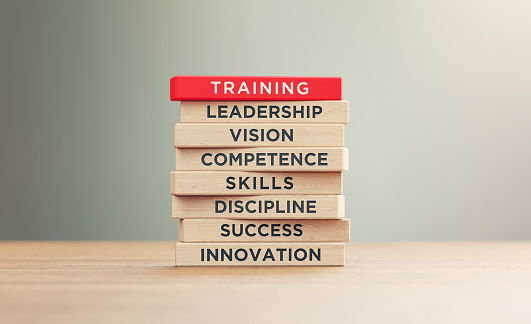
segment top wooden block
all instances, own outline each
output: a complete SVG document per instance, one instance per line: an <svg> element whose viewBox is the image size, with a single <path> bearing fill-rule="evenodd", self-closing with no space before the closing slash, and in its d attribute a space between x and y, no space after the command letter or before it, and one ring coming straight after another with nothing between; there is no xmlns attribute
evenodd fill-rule
<svg viewBox="0 0 531 324"><path fill-rule="evenodd" d="M268 77L260 76L256 77L242 76L176 76L170 79L170 98L172 101L189 100L342 100L342 79L339 77Z"/></svg>
<svg viewBox="0 0 531 324"><path fill-rule="evenodd" d="M180 119L181 123L295 123L318 124L347 124L349 120L349 101L343 101L234 101L182 101L180 105Z"/></svg>

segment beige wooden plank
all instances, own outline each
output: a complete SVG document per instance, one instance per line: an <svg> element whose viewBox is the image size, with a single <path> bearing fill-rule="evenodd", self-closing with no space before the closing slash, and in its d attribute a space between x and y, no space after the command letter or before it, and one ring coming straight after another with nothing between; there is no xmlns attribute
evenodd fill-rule
<svg viewBox="0 0 531 324"><path fill-rule="evenodd" d="M338 195L342 194L342 174L339 172L265 172L211 171L177 171L171 173L170 180L170 192L174 195L242 195L265 194L311 194Z"/></svg>
<svg viewBox="0 0 531 324"><path fill-rule="evenodd" d="M238 220L216 219L185 219L180 221L179 234L179 240L182 242L349 242L350 238L350 223L349 219L328 220Z"/></svg>
<svg viewBox="0 0 531 324"><path fill-rule="evenodd" d="M176 148L176 170L181 171L231 170L254 171L342 171L348 170L348 149L344 148L315 147L309 148L268 148L224 148L196 149L188 148L184 149Z"/></svg>
<svg viewBox="0 0 531 324"><path fill-rule="evenodd" d="M344 243L176 243L176 265L179 266L344 266L345 262L345 247Z"/></svg>
<svg viewBox="0 0 531 324"><path fill-rule="evenodd" d="M0 241L0 323L68 323L85 324L125 322L132 324L151 322L165 323L171 320L181 323L238 323L248 321L263 323L322 323L323 319L332 323L352 322L361 323L473 323L490 324L531 322L531 282L530 241L481 241L359 242L346 244L346 263L344 268L318 267L260 267L175 267L175 242L153 242L144 240L135 242L117 241ZM256 301L266 301L271 312L264 312L264 303Z"/></svg>
<svg viewBox="0 0 531 324"><path fill-rule="evenodd" d="M180 119L181 123L297 123L340 124L347 124L349 120L349 101L182 101L180 105Z"/></svg>
<svg viewBox="0 0 531 324"><path fill-rule="evenodd" d="M175 131L174 146L186 148L223 147L262 147L266 146L273 147L344 147L344 125L338 124L219 124L204 124L176 124L174 129Z"/></svg>
<svg viewBox="0 0 531 324"><path fill-rule="evenodd" d="M172 196L172 217L178 219L298 219L339 219L345 217L345 197L341 195L259 195L257 196Z"/></svg>

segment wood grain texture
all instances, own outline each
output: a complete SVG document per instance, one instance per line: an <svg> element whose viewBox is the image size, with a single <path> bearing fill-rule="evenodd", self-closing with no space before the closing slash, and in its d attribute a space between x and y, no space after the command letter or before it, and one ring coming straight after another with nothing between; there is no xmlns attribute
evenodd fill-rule
<svg viewBox="0 0 531 324"><path fill-rule="evenodd" d="M339 219L345 217L345 197L341 195L266 195L244 196L178 196L172 195L172 217L178 219ZM294 208L294 202L305 208ZM268 208L265 208L267 203Z"/></svg>
<svg viewBox="0 0 531 324"><path fill-rule="evenodd" d="M347 124L349 121L349 101L229 101L182 101L180 104L180 123L280 123L333 124Z"/></svg>
<svg viewBox="0 0 531 324"><path fill-rule="evenodd" d="M343 266L345 262L345 248L344 243L176 243L176 266L183 266L293 266Z"/></svg>
<svg viewBox="0 0 531 324"><path fill-rule="evenodd" d="M228 124L175 124L175 137L174 146L185 148L226 147L332 147L344 147L344 126L339 124ZM252 136L253 131L257 137L255 142L255 136Z"/></svg>
<svg viewBox="0 0 531 324"><path fill-rule="evenodd" d="M180 221L179 232L179 240L182 242L348 242L350 239L350 223L349 219L332 220L238 220L216 219L186 219Z"/></svg>
<svg viewBox="0 0 531 324"><path fill-rule="evenodd" d="M214 171L179 171L177 172L172 172L170 178L170 193L173 195L244 195L267 194L311 194L338 195L342 194L342 174L338 172L323 172L319 173L299 172L288 173L274 172L246 172Z"/></svg>
<svg viewBox="0 0 531 324"><path fill-rule="evenodd" d="M204 149L182 149L176 148L176 171L205 171L222 170L259 171L305 171L309 172L348 171L348 149L344 148L329 148L325 147L321 148L314 147L310 148L271 148L230 148L222 149L218 148Z"/></svg>
<svg viewBox="0 0 531 324"><path fill-rule="evenodd" d="M175 246L173 242L143 242L0 241L0 317L2 323L130 323L280 323L412 323L416 324L435 323L531 323L531 260L529 256L531 242L430 242L346 243L346 267L175 267Z"/></svg>

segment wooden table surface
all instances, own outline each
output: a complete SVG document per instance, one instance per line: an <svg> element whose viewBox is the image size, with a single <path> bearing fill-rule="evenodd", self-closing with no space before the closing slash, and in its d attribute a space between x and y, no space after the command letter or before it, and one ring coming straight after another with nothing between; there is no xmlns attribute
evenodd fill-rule
<svg viewBox="0 0 531 324"><path fill-rule="evenodd" d="M347 245L346 267L323 268L232 268L226 267L204 268L174 268L174 244L170 242L5 242L0 242L0 323L279 323L337 323L341 321L352 323L531 323L531 242L444 242L392 243L352 243Z"/></svg>

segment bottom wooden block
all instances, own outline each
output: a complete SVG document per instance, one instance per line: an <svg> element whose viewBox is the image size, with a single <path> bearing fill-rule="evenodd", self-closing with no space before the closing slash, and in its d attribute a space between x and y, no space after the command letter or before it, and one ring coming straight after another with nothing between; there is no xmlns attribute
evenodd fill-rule
<svg viewBox="0 0 531 324"><path fill-rule="evenodd" d="M344 243L176 243L176 266L344 266L345 262L345 247Z"/></svg>

